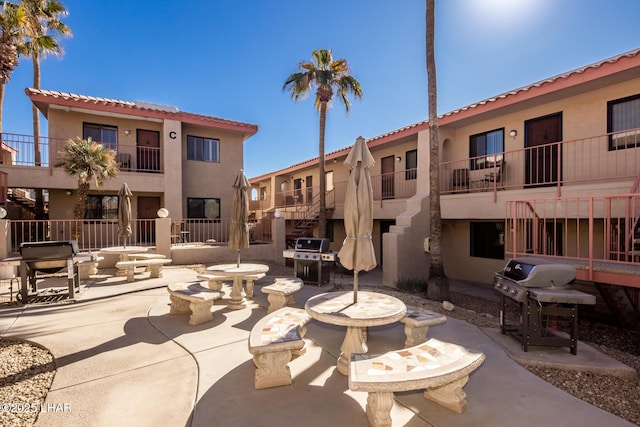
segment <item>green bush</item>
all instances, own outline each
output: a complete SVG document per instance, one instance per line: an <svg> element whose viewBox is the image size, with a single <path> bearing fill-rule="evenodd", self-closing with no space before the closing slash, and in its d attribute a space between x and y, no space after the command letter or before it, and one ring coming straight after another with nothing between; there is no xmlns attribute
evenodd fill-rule
<svg viewBox="0 0 640 427"><path fill-rule="evenodd" d="M395 282L396 288L401 291L404 292L418 294L427 292L427 284L426 280L422 279L410 279L402 278Z"/></svg>

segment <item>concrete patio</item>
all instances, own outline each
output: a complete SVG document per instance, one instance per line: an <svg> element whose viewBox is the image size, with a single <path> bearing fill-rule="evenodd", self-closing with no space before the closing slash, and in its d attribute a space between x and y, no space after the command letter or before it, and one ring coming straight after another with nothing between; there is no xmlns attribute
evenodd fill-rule
<svg viewBox="0 0 640 427"><path fill-rule="evenodd" d="M48 348L55 357L58 368L46 403L71 404L71 412L42 412L35 425L50 426L111 426L115 425L158 426L369 426L364 411L367 394L349 391L346 378L335 370L345 329L312 321L305 336L307 353L290 362L293 385L255 391L253 383L255 368L247 347L247 339L253 325L266 314L267 300L258 281L253 300L242 310L227 310L230 287L224 286L226 296L214 305L213 321L196 326L187 325L189 315L170 315L166 283L196 280L196 272L186 268L170 266L164 269L164 277L127 282L104 271L85 284L76 302L7 307L0 310L0 330L4 336L31 340ZM539 379L512 359L513 354L523 355L517 342L492 330L484 330L450 317L446 323L431 328L428 335L483 352L487 361L471 375L465 389L469 406L464 414L456 414L423 398L421 391L395 394L396 402L391 414L395 426L491 426L504 425L535 426L545 425L564 426L629 426L633 424L579 400ZM576 357L563 348L535 348L525 357L546 358L548 363L580 365L597 370L621 370L630 369L581 342ZM368 341L370 354L402 347L405 340L402 323L371 328ZM307 285L295 295L300 308L310 296L333 289L334 283L321 286ZM360 287L375 286L378 279L374 273L361 276Z"/></svg>

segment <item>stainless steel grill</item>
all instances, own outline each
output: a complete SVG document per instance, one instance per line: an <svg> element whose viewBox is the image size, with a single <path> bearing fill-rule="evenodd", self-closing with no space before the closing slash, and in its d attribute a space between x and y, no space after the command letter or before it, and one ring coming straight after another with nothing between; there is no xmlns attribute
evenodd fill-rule
<svg viewBox="0 0 640 427"><path fill-rule="evenodd" d="M329 251L330 243L329 239L323 238L312 238L307 237L296 239L295 250L289 249L283 251L283 258L294 259L294 269L296 277L300 278L307 283L314 283L320 286L324 283L328 282L331 269L337 258L337 253Z"/></svg>
<svg viewBox="0 0 640 427"><path fill-rule="evenodd" d="M544 258L524 257L510 260L504 269L494 274L494 287L501 295L500 323L502 334L512 334L523 343L523 351L528 351L528 345L559 346L568 346L572 354L577 354L577 340L578 308L579 304L595 305L595 297L572 288L571 283L576 277L575 267ZM520 312L520 325L506 325L507 300L505 296L518 303ZM568 338L549 326L551 325L561 329L564 319L568 319Z"/></svg>

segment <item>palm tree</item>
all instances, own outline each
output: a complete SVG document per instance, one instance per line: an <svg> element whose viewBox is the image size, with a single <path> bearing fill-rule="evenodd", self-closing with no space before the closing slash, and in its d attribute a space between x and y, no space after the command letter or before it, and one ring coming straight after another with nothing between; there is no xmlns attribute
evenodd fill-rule
<svg viewBox="0 0 640 427"><path fill-rule="evenodd" d="M0 12L0 134L2 131L2 109L6 84L10 79L11 74L18 64L18 55L17 48L18 38L22 26L25 22L25 12L23 7L9 2L2 1L0 4L1 9Z"/></svg>
<svg viewBox="0 0 640 427"><path fill-rule="evenodd" d="M70 36L72 31L60 20L67 15L67 11L63 4L57 0L23 0L22 4L25 8L26 20L22 33L23 42L18 45L19 53L32 59L34 72L33 85L34 89L40 89L41 75L40 60L50 54L55 55L61 55L63 51L55 36ZM41 163L40 140L40 122L38 108L33 104L32 109L35 165L39 167ZM35 212L36 219L44 219L44 202L42 189L36 189Z"/></svg>
<svg viewBox="0 0 640 427"><path fill-rule="evenodd" d="M439 173L439 133L437 111L437 95L436 72L434 41L435 27L435 0L426 0L426 62L428 81L428 99L430 146L429 181L430 187L430 258L429 277L427 281L427 298L434 300L441 301L450 299L448 278L445 274L441 250L441 230L442 226L440 200Z"/></svg>
<svg viewBox="0 0 640 427"><path fill-rule="evenodd" d="M77 138L68 140L64 150L58 153L59 159L54 167L63 168L68 175L77 177L78 183L76 199L74 209L74 218L81 221L76 221L76 225L85 218L86 200L92 179L98 188L101 187L105 180L109 178L116 178L119 171L117 163L115 160L116 152L107 148L101 144L91 140L91 138L83 139L76 137ZM75 240L79 239L81 227L76 227L73 232Z"/></svg>
<svg viewBox="0 0 640 427"><path fill-rule="evenodd" d="M312 51L312 62L300 62L297 72L290 75L284 83L282 90L290 92L291 98L295 101L303 99L316 87L315 105L320 114L319 137L319 237L326 237L326 183L324 158L325 160L325 140L326 114L335 91L343 103L348 114L350 108L349 93L359 100L362 96L361 85L350 73L347 61L343 59L334 60L331 50L320 49Z"/></svg>

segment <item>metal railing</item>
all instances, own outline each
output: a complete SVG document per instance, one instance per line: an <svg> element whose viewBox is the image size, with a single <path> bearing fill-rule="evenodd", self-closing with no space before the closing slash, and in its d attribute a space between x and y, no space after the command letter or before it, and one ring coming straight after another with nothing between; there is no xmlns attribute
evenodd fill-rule
<svg viewBox="0 0 640 427"><path fill-rule="evenodd" d="M374 201L397 199L406 199L415 195L417 186L418 173L417 169L410 169L391 173L371 176ZM299 210L306 206L311 206L317 202L319 191L319 186L313 186L304 188L284 191L275 193L275 204L274 208L278 209L295 208ZM329 207L331 203L343 202L345 197L347 181L335 182L333 189L327 192L327 206ZM261 210L267 210L269 201L263 200L258 201L253 201L250 206L252 211Z"/></svg>
<svg viewBox="0 0 640 427"><path fill-rule="evenodd" d="M508 201L506 205L506 219L505 254L510 257L529 255L537 255L575 260L583 263L589 280L593 280L593 272L604 267L598 263L606 262L609 269L624 271L624 265L640 267L640 239L634 237L640 235L640 231L636 219L640 214L640 194L635 193L607 196L595 196L571 197ZM634 269L631 274L638 274Z"/></svg>
<svg viewBox="0 0 640 427"><path fill-rule="evenodd" d="M558 197L562 194L562 185L604 182L636 178L640 167L640 129L607 134L572 140L556 142L540 146L524 148L486 156L481 156L440 163L440 186L442 194L449 194L486 191L498 191L504 189L520 189L540 187L556 187ZM611 144L613 140L618 140L623 137L627 143L623 146Z"/></svg>
<svg viewBox="0 0 640 427"><path fill-rule="evenodd" d="M0 133L1 147L0 164L7 165L53 168L58 159L58 153L63 151L69 139L38 137L39 144L40 160L36 161L35 140L33 136L7 133ZM121 170L125 171L163 173L162 149L155 147L145 147L118 143L116 149L116 159ZM104 144L111 148L113 144Z"/></svg>
<svg viewBox="0 0 640 427"><path fill-rule="evenodd" d="M117 221L113 220L11 220L11 250L13 254L18 254L21 242L69 240L75 239L77 229L81 229L78 245L82 251L96 251L103 247L120 246L125 242L118 236L118 228ZM227 244L231 219L183 219L184 226L183 230L189 232L188 237L189 242L196 243L202 243L215 241L216 244ZM132 235L127 240L127 245L156 246L156 234L155 219L137 219L132 222ZM272 240L271 220L250 221L250 242L263 242Z"/></svg>

